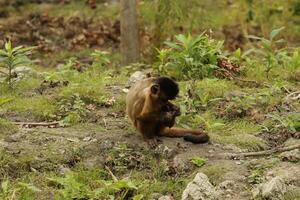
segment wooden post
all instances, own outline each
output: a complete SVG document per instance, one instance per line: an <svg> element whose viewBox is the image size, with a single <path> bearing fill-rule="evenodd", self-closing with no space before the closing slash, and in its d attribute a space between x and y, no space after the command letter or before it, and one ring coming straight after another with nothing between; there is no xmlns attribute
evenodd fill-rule
<svg viewBox="0 0 300 200"><path fill-rule="evenodd" d="M121 20L120 18L121 26L121 43L122 65L126 65L140 61L139 60L139 56L140 51L139 42L139 33L137 15L137 0L122 0L120 1L121 9Z"/></svg>

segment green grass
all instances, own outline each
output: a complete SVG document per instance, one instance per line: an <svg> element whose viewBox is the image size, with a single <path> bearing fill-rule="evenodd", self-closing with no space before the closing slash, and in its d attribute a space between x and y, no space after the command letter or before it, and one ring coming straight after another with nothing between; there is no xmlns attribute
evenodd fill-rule
<svg viewBox="0 0 300 200"><path fill-rule="evenodd" d="M176 179L166 180L144 180L138 179L139 183L140 181L140 186L138 190L138 193L143 194L145 199L151 199L152 194L154 193L158 193L164 195L168 195L173 194L174 198L178 199L180 198L183 191L188 182L188 180L184 178L174 178Z"/></svg>
<svg viewBox="0 0 300 200"><path fill-rule="evenodd" d="M255 135L261 130L261 126L258 125L252 122L247 118L239 120L231 121L227 121L221 118L217 118L211 111L207 111L200 114L192 114L178 117L177 123L184 127L189 127L196 128L200 126L205 128L210 136L212 141L217 143L226 144L232 144L237 146L241 148L245 148L251 150L257 150L267 147L264 141Z"/></svg>
<svg viewBox="0 0 300 200"><path fill-rule="evenodd" d="M28 94L29 92L34 93L34 89L38 88L40 86L42 79L42 78L36 76L38 75L33 75L31 76L16 82L13 86L13 89L11 89L5 84L0 84L0 96L4 95L20 95L20 96Z"/></svg>
<svg viewBox="0 0 300 200"><path fill-rule="evenodd" d="M227 165L216 164L218 165L206 165L199 169L199 171L203 173L208 176L209 180L215 185L223 181L223 176L226 172L230 170Z"/></svg>
<svg viewBox="0 0 300 200"><path fill-rule="evenodd" d="M211 98L215 98L222 97L228 92L232 91L237 90L240 88L237 86L231 81L223 79L205 79L201 81L197 81L196 86L196 90L202 91L204 95L205 94L208 94ZM201 96L201 93L200 94Z"/></svg>
<svg viewBox="0 0 300 200"><path fill-rule="evenodd" d="M17 127L12 124L7 120L0 118L0 138L2 138L2 137L13 133L17 131Z"/></svg>
<svg viewBox="0 0 300 200"><path fill-rule="evenodd" d="M64 76L63 79L69 81L69 85L60 89L58 96L61 98L69 97L75 94L78 94L83 100L102 103L107 93L104 89L104 82L106 74L105 73L101 74L98 72L89 71L83 73L71 72L70 75Z"/></svg>
<svg viewBox="0 0 300 200"><path fill-rule="evenodd" d="M261 127L247 120L238 120L240 121L225 122L225 128L221 130L214 132L211 133L212 140L218 143L229 144L233 144L239 147L248 149L253 150L258 150L266 147L266 145L264 141L260 138L255 135L256 134L260 131Z"/></svg>
<svg viewBox="0 0 300 200"><path fill-rule="evenodd" d="M102 3L98 5L96 9L91 9L87 4L86 6L85 1L79 0L73 0L68 4L64 4L66 5L56 3L50 4L45 3L41 4L28 3L21 7L19 12L13 9L10 9L10 13L11 11L15 17L15 15L19 16L26 15L30 13L46 13L50 15L55 17L60 16L70 17L71 16L90 17L105 18L116 18L119 11L119 9L117 5L110 5L106 6Z"/></svg>
<svg viewBox="0 0 300 200"><path fill-rule="evenodd" d="M25 115L31 115L38 120L48 120L52 118L55 114L57 110L57 108L55 104L53 104L53 99L49 98L45 96L36 96L34 97L23 98L21 97L16 97L10 102L4 105L3 108L9 111L11 111L19 113Z"/></svg>
<svg viewBox="0 0 300 200"><path fill-rule="evenodd" d="M300 198L300 189L298 186L298 188L290 190L288 190L286 194L284 196L284 200L299 200Z"/></svg>

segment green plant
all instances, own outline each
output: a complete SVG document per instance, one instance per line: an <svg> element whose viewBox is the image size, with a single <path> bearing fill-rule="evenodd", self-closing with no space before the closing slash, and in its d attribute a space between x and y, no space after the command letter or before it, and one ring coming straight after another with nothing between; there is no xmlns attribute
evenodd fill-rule
<svg viewBox="0 0 300 200"><path fill-rule="evenodd" d="M217 64L219 56L220 51L223 45L223 42L217 42L211 39L203 33L194 38L190 35L185 36L181 34L176 36L175 35L176 41L174 42L165 42L167 49L163 49L158 51L158 58L159 60L155 67L157 71L163 74L167 74L171 76L175 77L181 80L194 79L201 79L212 76L214 71L218 68Z"/></svg>
<svg viewBox="0 0 300 200"><path fill-rule="evenodd" d="M91 56L93 59L93 66L99 67L100 68L104 66L105 66L111 62L109 56L109 52L97 50L95 50L91 55Z"/></svg>
<svg viewBox="0 0 300 200"><path fill-rule="evenodd" d="M62 81L67 80L78 75L79 73L78 71L74 70L74 68L77 62L77 59L74 57L70 57L66 62L58 71L50 73L47 73L46 77L45 75L45 80L54 81Z"/></svg>
<svg viewBox="0 0 300 200"><path fill-rule="evenodd" d="M192 163L198 167L203 167L201 166L205 165L206 161L207 163L206 159L198 157L193 157L191 160Z"/></svg>
<svg viewBox="0 0 300 200"><path fill-rule="evenodd" d="M0 107L5 104L8 103L13 100L13 98L5 97L0 97Z"/></svg>
<svg viewBox="0 0 300 200"><path fill-rule="evenodd" d="M265 70L268 78L269 76L269 72L275 67L283 63L283 59L285 59L287 53L285 48L278 48L276 44L280 44L284 42L284 40L282 39L275 40L276 36L285 28L283 27L277 29L273 29L270 33L268 38L259 37L251 35L247 37L251 39L257 40L261 43L259 43L259 48L252 49L250 50L259 55L261 55L265 64Z"/></svg>
<svg viewBox="0 0 300 200"><path fill-rule="evenodd" d="M28 57L31 53L33 48L31 47L24 48L23 46L20 46L13 48L12 43L9 41L5 43L5 46L3 50L0 50L0 67L4 68L7 70L5 71L0 71L0 73L4 74L6 76L6 80L10 88L14 87L13 86L14 78L18 77L17 76L17 75L13 70L18 66L30 63L30 59Z"/></svg>
<svg viewBox="0 0 300 200"><path fill-rule="evenodd" d="M4 179L2 183L1 182L0 193L0 198L3 199L15 199L17 195L18 199L33 199L34 193L38 192L42 191L41 190L32 184L23 182L20 181L15 184L14 184L10 181L8 179Z"/></svg>
<svg viewBox="0 0 300 200"><path fill-rule="evenodd" d="M263 177L266 171L271 168L278 163L278 160L276 159L270 159L270 160L260 163L250 163L247 167L249 168L250 174L247 178L248 183L253 184L257 184L262 182L263 181Z"/></svg>
<svg viewBox="0 0 300 200"><path fill-rule="evenodd" d="M127 199L131 197L134 198L131 192L137 190L137 188L131 181L127 180L105 180L100 177L96 177L88 178L82 177L82 174L75 172L68 172L64 177L60 177L48 178L48 180L58 185L58 194L56 199L116 199L121 199L119 200Z"/></svg>
<svg viewBox="0 0 300 200"><path fill-rule="evenodd" d="M182 1L178 0L158 0L157 2L156 0L155 14L154 18L155 18L154 39L155 47L158 48L160 47L161 43L165 38L168 32L171 28L174 22L174 19L178 19L176 21L182 16L183 16ZM164 27L163 29L160 27Z"/></svg>
<svg viewBox="0 0 300 200"><path fill-rule="evenodd" d="M85 104L77 93L73 95L69 96L71 97L61 99L58 103L58 109L61 116L66 116L62 119L62 123L65 125L73 125L78 123L82 121L84 117L88 114L89 110L87 109Z"/></svg>
<svg viewBox="0 0 300 200"><path fill-rule="evenodd" d="M17 128L17 127L8 121L4 119L0 118L0 130L1 136L3 136L7 134L10 134L16 132Z"/></svg>
<svg viewBox="0 0 300 200"><path fill-rule="evenodd" d="M277 114L270 114L266 116L270 117L274 122L275 120L275 123L279 123L278 126L281 127L285 128L291 132L295 132L300 131L300 113L296 113L288 116L281 116Z"/></svg>

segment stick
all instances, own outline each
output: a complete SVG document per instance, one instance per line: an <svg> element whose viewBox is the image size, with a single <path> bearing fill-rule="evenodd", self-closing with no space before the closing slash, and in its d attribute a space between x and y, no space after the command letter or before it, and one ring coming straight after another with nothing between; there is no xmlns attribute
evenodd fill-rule
<svg viewBox="0 0 300 200"><path fill-rule="evenodd" d="M58 126L59 124L59 122L13 122L13 124L18 125L29 127L45 126L47 127L52 126Z"/></svg>
<svg viewBox="0 0 300 200"><path fill-rule="evenodd" d="M105 166L105 169L108 171L112 178L114 182L117 182L119 180L117 178L112 172L109 168L110 167Z"/></svg>
<svg viewBox="0 0 300 200"><path fill-rule="evenodd" d="M262 85L266 86L267 87L271 87L269 84L265 83L260 83L255 80L249 80L236 77L235 76L233 80L243 82L254 84L257 88L258 87Z"/></svg>
<svg viewBox="0 0 300 200"><path fill-rule="evenodd" d="M300 148L300 144L296 144L298 145L288 146L289 147L276 148L268 150L255 152L250 152L234 154L230 154L229 157L233 159L238 158L252 157L259 156L270 155L274 153L278 153L292 150Z"/></svg>
<svg viewBox="0 0 300 200"><path fill-rule="evenodd" d="M6 75L7 77L8 74L4 72L0 71L0 73Z"/></svg>

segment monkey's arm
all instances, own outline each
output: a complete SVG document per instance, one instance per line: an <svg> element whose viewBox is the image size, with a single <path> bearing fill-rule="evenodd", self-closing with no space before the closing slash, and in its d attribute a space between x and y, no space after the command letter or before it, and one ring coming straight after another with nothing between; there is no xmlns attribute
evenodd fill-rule
<svg viewBox="0 0 300 200"><path fill-rule="evenodd" d="M169 121L173 118L174 114L171 112L151 112L147 113L143 113L137 117L137 120L140 120L145 122L149 121L150 122L157 122L164 123Z"/></svg>

